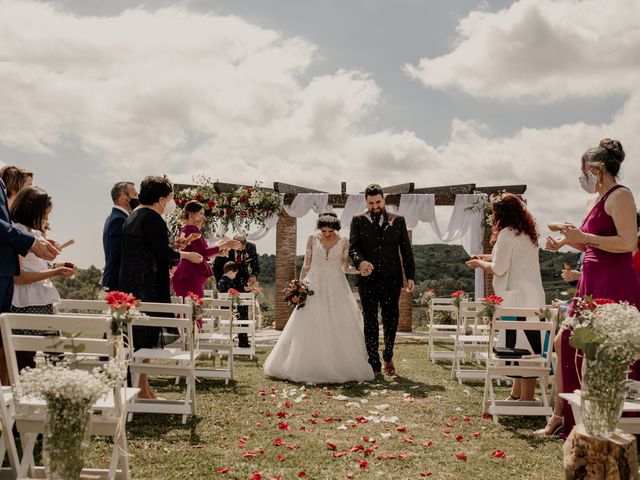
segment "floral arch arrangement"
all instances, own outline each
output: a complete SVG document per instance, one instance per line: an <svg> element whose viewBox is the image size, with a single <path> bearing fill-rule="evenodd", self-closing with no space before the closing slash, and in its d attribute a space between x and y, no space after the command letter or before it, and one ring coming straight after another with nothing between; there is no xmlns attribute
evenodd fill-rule
<svg viewBox="0 0 640 480"><path fill-rule="evenodd" d="M171 230L175 233L179 231L183 209L187 202L194 200L202 204L204 208L205 222L201 233L206 237L214 237L220 228L233 228L237 231L246 231L253 225L260 227L264 226L266 219L274 215L280 215L282 208L280 195L276 192L262 187L257 183L252 187L240 187L232 192L220 192L216 190L214 181L205 176L199 176L194 178L195 185L187 188L176 189L174 196L177 208L172 216L168 220Z"/></svg>

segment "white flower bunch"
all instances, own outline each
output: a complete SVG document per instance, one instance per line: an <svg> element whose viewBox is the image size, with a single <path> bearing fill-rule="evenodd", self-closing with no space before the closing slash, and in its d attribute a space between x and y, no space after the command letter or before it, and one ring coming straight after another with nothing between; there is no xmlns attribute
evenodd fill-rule
<svg viewBox="0 0 640 480"><path fill-rule="evenodd" d="M69 368L65 363L55 364L46 364L35 369L27 368L20 374L21 380L15 391L17 398L30 397L40 398L49 402L59 400L63 400L71 404L91 404L107 393L109 386L104 374L96 371L88 371Z"/></svg>
<svg viewBox="0 0 640 480"><path fill-rule="evenodd" d="M629 363L640 358L640 312L634 305L625 302L621 303L609 303L597 305L595 309L582 311L579 316L566 320L564 325L571 325L575 330L582 329L587 329L593 332L593 338L587 339L594 343L598 354L598 358L606 357L611 360Z"/></svg>
<svg viewBox="0 0 640 480"><path fill-rule="evenodd" d="M110 388L113 388L124 383L127 375L127 360L115 358L99 367L94 368L93 373L102 377L102 381Z"/></svg>

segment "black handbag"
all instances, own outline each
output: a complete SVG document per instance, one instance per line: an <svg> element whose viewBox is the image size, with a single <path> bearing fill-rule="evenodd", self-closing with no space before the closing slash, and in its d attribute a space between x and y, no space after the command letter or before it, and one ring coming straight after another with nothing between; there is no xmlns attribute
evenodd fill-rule
<svg viewBox="0 0 640 480"><path fill-rule="evenodd" d="M499 347L493 346L493 353L499 358L504 358L515 359L520 358L525 355L531 355L530 351L526 349L518 348Z"/></svg>

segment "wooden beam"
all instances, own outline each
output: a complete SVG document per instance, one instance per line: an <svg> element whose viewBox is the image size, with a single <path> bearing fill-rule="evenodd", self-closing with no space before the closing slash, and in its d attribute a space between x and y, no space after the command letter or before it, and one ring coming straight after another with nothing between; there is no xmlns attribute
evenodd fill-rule
<svg viewBox="0 0 640 480"><path fill-rule="evenodd" d="M492 194L498 194L503 192L507 192L517 194L522 194L527 190L527 185L508 185L506 186L497 186L477 187L476 191L483 193Z"/></svg>
<svg viewBox="0 0 640 480"><path fill-rule="evenodd" d="M415 184L412 182L408 183L402 184L386 187L383 187L383 189L385 196L395 194L406 194L414 192Z"/></svg>
<svg viewBox="0 0 640 480"><path fill-rule="evenodd" d="M473 193L476 188L476 184L461 184L457 185L441 186L435 187L417 188L411 193L418 194L443 194L441 195L469 194Z"/></svg>
<svg viewBox="0 0 640 480"><path fill-rule="evenodd" d="M281 182L274 182L274 190L279 193L289 194L306 193L328 193L323 191L313 189L294 185Z"/></svg>

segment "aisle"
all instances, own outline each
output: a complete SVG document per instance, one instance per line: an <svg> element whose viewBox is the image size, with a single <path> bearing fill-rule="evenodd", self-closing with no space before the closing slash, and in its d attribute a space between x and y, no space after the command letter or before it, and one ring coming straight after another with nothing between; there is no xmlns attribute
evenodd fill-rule
<svg viewBox="0 0 640 480"><path fill-rule="evenodd" d="M198 383L198 417L181 426L179 418L137 415L128 430L134 478L249 479L340 479L344 478L375 479L434 478L439 479L482 478L486 480L520 479L537 480L560 478L562 474L561 441L533 438L531 431L542 426L545 419L506 419L498 426L481 416L482 383L464 387L449 379L450 371L448 364L438 366L425 362L425 344L402 336L397 346L396 365L402 377L363 384L335 385L324 387L297 385L263 378L261 368L269 348L260 345L276 338L265 333L258 343L259 355L256 361L241 360L237 362L237 383L226 388L221 382L205 381ZM175 389L170 380L155 380L160 395L170 396ZM107 454L107 445L98 441L100 452L92 450L90 457Z"/></svg>

